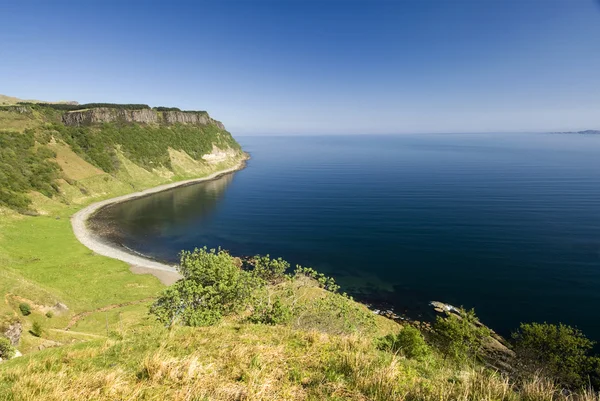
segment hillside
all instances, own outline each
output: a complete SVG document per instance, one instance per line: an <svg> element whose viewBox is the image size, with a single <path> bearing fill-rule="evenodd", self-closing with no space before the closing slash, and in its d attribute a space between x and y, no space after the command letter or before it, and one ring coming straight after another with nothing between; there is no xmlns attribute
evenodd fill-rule
<svg viewBox="0 0 600 401"><path fill-rule="evenodd" d="M243 165L246 155L221 122L212 119L207 112L143 105L83 104L18 103L0 107L0 296L0 396L0 400L113 400L117 399L230 400L599 400L592 390L582 388L598 378L589 372L600 368L600 359L587 358L590 345L578 332L559 327L557 344L562 359L526 359L532 350L547 349L543 332L549 327L525 327L519 335L539 342L510 344L485 327L472 312L436 304L440 314L435 323L395 321L375 313L342 292L333 279L307 268L267 257L235 257L223 251L201 249L183 254L179 270L183 279L167 288L151 275L133 273L134 266L93 253L75 238L70 219L75 213L94 202ZM14 357L15 348L22 356Z"/></svg>
<svg viewBox="0 0 600 401"><path fill-rule="evenodd" d="M9 96L0 94L0 106L5 105L15 105L22 102L35 103L41 103L64 104L77 104L77 102L69 101L65 101L51 102L35 100L25 100L14 97Z"/></svg>
<svg viewBox="0 0 600 401"><path fill-rule="evenodd" d="M95 121L73 126L63 123L63 117L71 108L118 111L128 107L123 105L79 106L71 104L20 103L16 105L0 107L0 291L4 300L0 305L0 332L22 326L23 332L18 345L19 351L26 353L49 346L82 340L87 334L62 333L72 316L111 305L134 302L154 296L163 286L153 277L132 275L127 264L95 255L76 240L68 219L76 211L93 202L180 180L200 177L238 165L245 157L240 147L220 123L210 118L206 112L191 113L201 115L205 119L192 123L174 121L146 123L121 118L116 121ZM26 333L39 317L45 318L48 330L39 338ZM34 312L26 318L19 312L18 305L23 302L30 304ZM163 115L170 113L153 110L144 105L144 110ZM52 319L44 317L48 311L55 315Z"/></svg>

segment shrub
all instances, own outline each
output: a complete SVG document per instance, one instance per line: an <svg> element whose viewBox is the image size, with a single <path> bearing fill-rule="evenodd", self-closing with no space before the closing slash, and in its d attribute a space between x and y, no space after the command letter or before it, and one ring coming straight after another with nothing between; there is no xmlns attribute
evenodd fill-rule
<svg viewBox="0 0 600 401"><path fill-rule="evenodd" d="M337 292L340 287L333 278L325 276L324 274L318 272L312 268L308 267L304 267L297 265L293 275L296 277L301 276L305 276L314 279L318 282L320 287L332 292Z"/></svg>
<svg viewBox="0 0 600 401"><path fill-rule="evenodd" d="M27 316L31 314L31 308L29 304L25 303L21 303L19 306L19 309L23 315L23 316Z"/></svg>
<svg viewBox="0 0 600 401"><path fill-rule="evenodd" d="M242 310L248 307L249 301L254 292L263 286L263 282L237 266L235 259L225 251L220 250L201 248L191 252L183 251L178 269L183 278L164 291L152 306L150 312L156 316L158 320L168 327L172 325L177 321L184 325L193 326L205 326L217 323L222 317Z"/></svg>
<svg viewBox="0 0 600 401"><path fill-rule="evenodd" d="M422 359L430 355L431 351L430 347L426 343L424 338L420 330L413 326L408 325L403 327L397 335L390 334L379 340L378 348L401 354L408 358L417 359Z"/></svg>
<svg viewBox="0 0 600 401"><path fill-rule="evenodd" d="M264 256L256 255L251 262L253 275L266 281L273 282L280 281L285 278L285 274L291 265L289 263L281 258L271 259L269 255Z"/></svg>
<svg viewBox="0 0 600 401"><path fill-rule="evenodd" d="M438 316L434 326L435 336L439 346L443 353L447 356L458 362L464 362L472 358L477 358L481 356L483 343L490 335L490 330L481 324L475 314L473 309L468 311L461 308L460 315L449 314L445 317Z"/></svg>
<svg viewBox="0 0 600 401"><path fill-rule="evenodd" d="M273 325L280 324L284 324L290 321L292 314L291 309L286 305L281 302L280 298L276 298L273 302L264 302L255 307L252 314L248 318L248 322Z"/></svg>
<svg viewBox="0 0 600 401"><path fill-rule="evenodd" d="M16 350L12 345L9 339L8 339L4 337L0 337L0 359L8 359L12 358L15 354Z"/></svg>
<svg viewBox="0 0 600 401"><path fill-rule="evenodd" d="M522 323L519 328L512 336L515 343L515 349L520 365L521 373L526 375L541 374L554 380L563 385L573 388L581 387L588 384L590 376L598 376L592 372L598 363L597 359L589 354L595 343L590 340L579 330L570 326L562 324L557 325L545 323Z"/></svg>
<svg viewBox="0 0 600 401"><path fill-rule="evenodd" d="M37 337L39 337L42 335L43 331L42 325L38 321L34 321L32 327L32 328L30 331L31 334Z"/></svg>
<svg viewBox="0 0 600 401"><path fill-rule="evenodd" d="M45 316L48 318L52 318L54 315L52 311L47 311L49 312L46 312Z"/></svg>
<svg viewBox="0 0 600 401"><path fill-rule="evenodd" d="M326 293L326 296L308 301L294 310L295 314L293 323L294 327L305 330L316 330L332 334L345 334L371 332L375 327L375 315L363 306L359 305L343 294L335 293Z"/></svg>

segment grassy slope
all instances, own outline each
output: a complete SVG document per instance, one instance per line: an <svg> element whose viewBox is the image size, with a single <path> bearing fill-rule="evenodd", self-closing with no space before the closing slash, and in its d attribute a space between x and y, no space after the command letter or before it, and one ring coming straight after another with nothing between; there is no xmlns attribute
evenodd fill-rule
<svg viewBox="0 0 600 401"><path fill-rule="evenodd" d="M69 217L83 206L96 201L183 179L201 177L236 164L239 158L211 166L185 157L185 153L173 151L172 164L174 172L162 168L149 171L136 165L118 153L121 168L113 176L106 173L84 160L63 143L53 141L48 146L57 153L56 162L61 166L63 178L59 182L61 193L52 199L32 192L33 208L41 214L35 217L19 215L7 209L0 208L0 293L3 299L0 303L0 326L16 318L24 323L24 332L18 349L25 353L59 342L64 343L83 340L85 336L57 331L65 329L73 315L105 307L149 298L156 295L163 287L155 277L147 275L133 275L126 263L96 255L78 242L72 232ZM1 110L0 115L0 127L20 131L43 126L44 120L38 115L26 115ZM92 314L78 322L70 331L80 331L91 334L106 334L105 326L93 323L96 315ZM59 301L69 307L69 312L48 318L44 314ZM146 314L147 306L129 306L128 314L136 313L137 318L123 319L121 324L127 324ZM41 339L27 333L35 320L42 323L46 330ZM22 301L33 305L34 312L28 317L21 316L17 307ZM111 313L120 312L117 307Z"/></svg>

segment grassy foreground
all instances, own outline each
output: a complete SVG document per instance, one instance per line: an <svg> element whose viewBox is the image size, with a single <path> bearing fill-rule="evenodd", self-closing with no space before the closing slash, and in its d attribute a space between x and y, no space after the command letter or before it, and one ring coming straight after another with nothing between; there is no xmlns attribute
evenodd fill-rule
<svg viewBox="0 0 600 401"><path fill-rule="evenodd" d="M490 400L573 400L590 401L599 399L591 392L570 396L560 392L552 383L542 380L532 380L517 387L498 374L480 367L460 369L438 357L418 361L378 350L370 337L358 334L334 335L318 330L300 330L285 326L271 326L224 322L215 327L166 329L154 326L151 322L141 322L125 332L79 344L43 351L33 356L20 358L6 364L0 371L0 399L7 400L250 400L466 400L478 401Z"/></svg>

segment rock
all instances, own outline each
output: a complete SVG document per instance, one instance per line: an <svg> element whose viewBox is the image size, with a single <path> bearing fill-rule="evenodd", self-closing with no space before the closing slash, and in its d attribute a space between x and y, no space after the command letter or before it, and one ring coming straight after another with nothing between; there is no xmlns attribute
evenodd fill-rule
<svg viewBox="0 0 600 401"><path fill-rule="evenodd" d="M158 123L170 125L178 123L192 125L207 125L212 124L223 130L225 129L222 123L213 119L204 111L159 111L152 109L139 109L133 110L102 107L66 112L62 117L63 123L68 126L76 126L115 122L122 122L148 124L158 124Z"/></svg>
<svg viewBox="0 0 600 401"><path fill-rule="evenodd" d="M435 311L441 313L445 312L454 313L460 316L460 309L452 305L437 301L432 301L428 304L433 307Z"/></svg>
<svg viewBox="0 0 600 401"><path fill-rule="evenodd" d="M60 302L56 303L52 309L55 313L59 314L65 312L67 312L69 309L66 305Z"/></svg>
<svg viewBox="0 0 600 401"><path fill-rule="evenodd" d="M21 335L22 331L22 326L21 322L17 321L16 321L8 325L8 326L4 332L3 335L8 338L13 346L17 346L20 340Z"/></svg>
<svg viewBox="0 0 600 401"><path fill-rule="evenodd" d="M62 343L50 340L45 340L38 346L38 350L43 350L48 348L57 347L61 345L62 345Z"/></svg>

